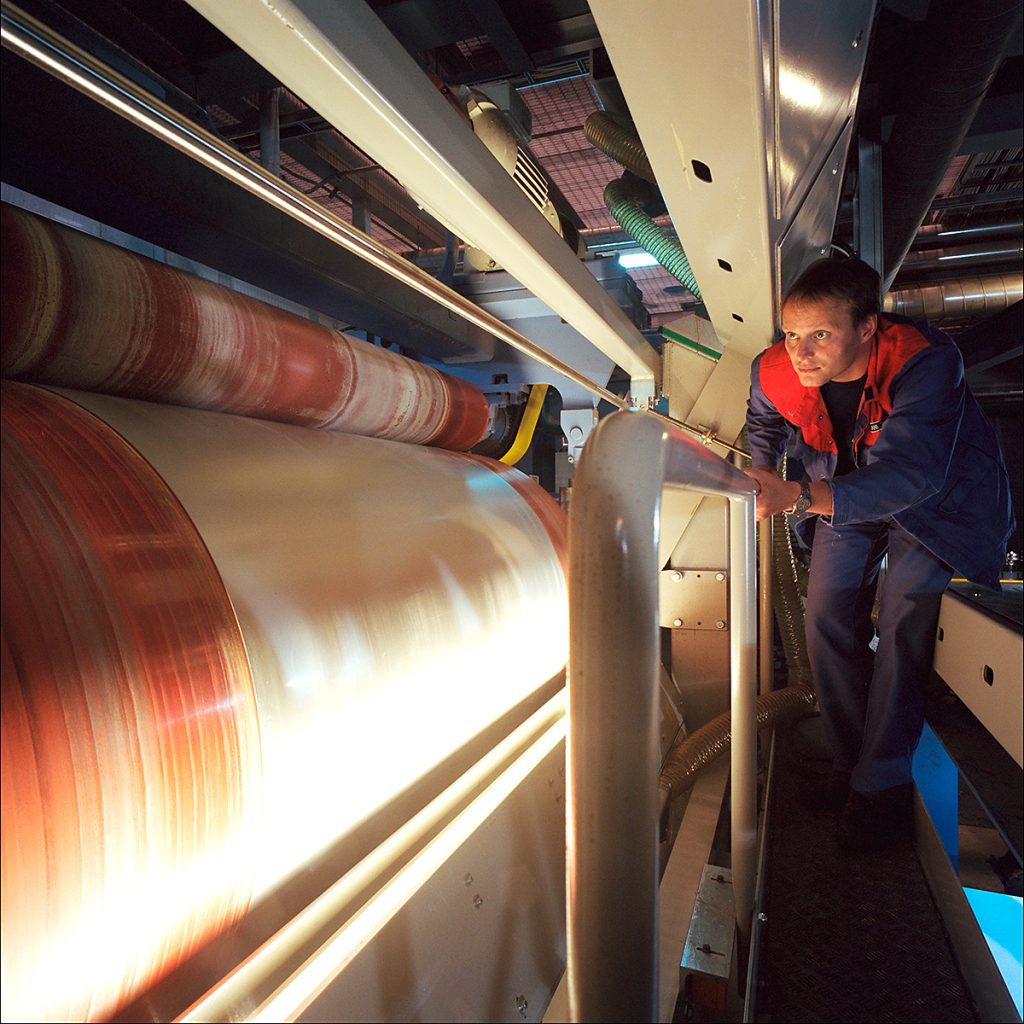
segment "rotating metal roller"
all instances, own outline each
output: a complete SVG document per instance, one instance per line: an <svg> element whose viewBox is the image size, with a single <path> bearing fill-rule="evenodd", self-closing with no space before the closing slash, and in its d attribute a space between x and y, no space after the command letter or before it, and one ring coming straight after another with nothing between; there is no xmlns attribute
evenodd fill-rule
<svg viewBox="0 0 1024 1024"><path fill-rule="evenodd" d="M2 654L2 1019L102 1019L126 994L150 983L245 911L253 879L246 854L254 811L261 805L259 735L254 690L240 632L223 586L199 535L163 481L116 433L79 407L42 389L4 382L2 408Z"/></svg>
<svg viewBox="0 0 1024 1024"><path fill-rule="evenodd" d="M87 942L87 963L109 957L105 975L126 1002L154 975L126 965L127 949L152 917L160 970L174 966L199 939L275 887L427 775L559 673L568 655L564 518L552 499L521 473L474 456L114 397L8 385L30 395L22 402L33 425L16 435L34 438L33 454L5 466L5 519L20 526L5 536L4 558L20 566L21 590L4 593L4 626L20 694L34 694L50 708L50 724L21 712L4 691L4 1003L18 992L33 1016L72 1019L105 1014L112 1001L92 996L86 971L71 970L44 919L52 911L67 920L67 933ZM184 718L179 756L206 780L164 783L177 795L220 801L227 755L194 730L191 711L163 691L241 646L222 613L203 616L200 651L189 648L189 609L224 588L230 598L249 660L258 722L247 726L247 776L234 833L246 836L246 853L193 897L203 920L184 936L175 930L164 877L133 880L94 867L126 857L120 846L147 849L150 828L180 829L166 812L128 800L96 804L101 794L164 775L148 766L166 728ZM162 501L194 526L217 570L207 580L181 581L166 553L168 530L113 530L90 542L89 558L70 559L91 518L136 500L117 473L90 455L68 458L40 483L30 466L55 464L51 451L86 451L51 410L56 407L102 430L164 487ZM44 845L89 899L48 893L39 858ZM184 845L182 855L196 876L227 863L216 847ZM47 770L64 777L61 817L35 795ZM133 669L115 686L98 669L109 660L112 632ZM33 621L12 636L8 607L32 598ZM136 627L106 626L107 605L145 615ZM87 692L79 701L115 738L104 742L64 693ZM77 564L106 561L118 567L86 587ZM134 568L137 560L168 567L169 575L148 583ZM70 500L91 486L101 512L93 513ZM23 820L30 823L39 839L19 855ZM64 564L70 577L56 594L47 578ZM139 717L138 686L154 710ZM108 950L108 920L123 929ZM64 638L65 623L81 621L73 639Z"/></svg>
<svg viewBox="0 0 1024 1024"><path fill-rule="evenodd" d="M489 421L486 399L474 385L230 290L3 203L0 219L3 305L0 368L4 377L221 411L456 450L468 450L484 436Z"/></svg>

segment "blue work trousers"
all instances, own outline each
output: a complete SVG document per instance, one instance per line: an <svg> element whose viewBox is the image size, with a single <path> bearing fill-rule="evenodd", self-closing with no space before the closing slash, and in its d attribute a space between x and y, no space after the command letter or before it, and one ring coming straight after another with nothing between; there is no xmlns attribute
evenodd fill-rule
<svg viewBox="0 0 1024 1024"><path fill-rule="evenodd" d="M820 520L815 526L805 619L808 653L826 735L833 749L835 769L851 773L851 787L864 794L911 782L911 761L923 727L925 689L933 664L935 635L941 597L953 574L950 568L891 519L835 528ZM888 563L881 585L877 650L870 649L874 634L871 616L880 568L888 550Z"/></svg>

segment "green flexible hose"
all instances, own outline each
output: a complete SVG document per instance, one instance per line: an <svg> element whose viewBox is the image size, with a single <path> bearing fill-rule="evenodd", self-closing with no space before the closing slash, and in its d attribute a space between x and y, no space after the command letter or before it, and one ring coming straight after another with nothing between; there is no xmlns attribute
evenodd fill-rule
<svg viewBox="0 0 1024 1024"><path fill-rule="evenodd" d="M626 118L603 111L595 111L585 120L584 131L589 142L606 155L650 183L656 184L656 180L642 143L631 121Z"/></svg>
<svg viewBox="0 0 1024 1024"><path fill-rule="evenodd" d="M646 251L692 292L698 301L702 301L702 297L685 253L681 245L647 215L627 182L617 178L608 184L604 192L604 201L611 214L624 230Z"/></svg>

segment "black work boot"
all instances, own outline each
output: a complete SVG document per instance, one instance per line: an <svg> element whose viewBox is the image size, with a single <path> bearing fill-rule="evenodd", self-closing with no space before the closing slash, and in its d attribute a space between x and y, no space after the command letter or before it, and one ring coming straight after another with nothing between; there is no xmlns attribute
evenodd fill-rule
<svg viewBox="0 0 1024 1024"><path fill-rule="evenodd" d="M840 811L846 804L850 794L850 773L837 770L833 770L827 774L803 782L798 789L797 800L801 806L820 811Z"/></svg>
<svg viewBox="0 0 1024 1024"><path fill-rule="evenodd" d="M839 845L844 849L856 851L880 850L911 835L913 822L913 783L907 783L879 791L864 793L851 789L848 800L842 812L836 834Z"/></svg>

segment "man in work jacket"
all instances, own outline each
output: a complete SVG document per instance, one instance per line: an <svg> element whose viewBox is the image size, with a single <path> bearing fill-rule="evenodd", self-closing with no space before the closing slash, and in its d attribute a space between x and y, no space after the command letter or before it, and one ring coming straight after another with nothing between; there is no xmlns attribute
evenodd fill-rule
<svg viewBox="0 0 1024 1024"><path fill-rule="evenodd" d="M808 268L785 297L782 316L783 338L753 361L747 420L753 477L759 482L758 519L784 511L796 514L798 534L813 538L805 621L807 648L825 731L834 754L834 772L801 792L804 805L842 809L837 835L840 845L855 849L879 848L907 833L911 820L911 760L923 727L925 684L930 675L939 602L955 570L980 585L996 589L1012 523L1009 484L995 434L966 386L960 352L950 338L925 323L879 314L880 277L862 261L825 259ZM803 482L782 481L775 471L790 445L805 469ZM886 553L875 653L871 617L876 582Z"/></svg>

